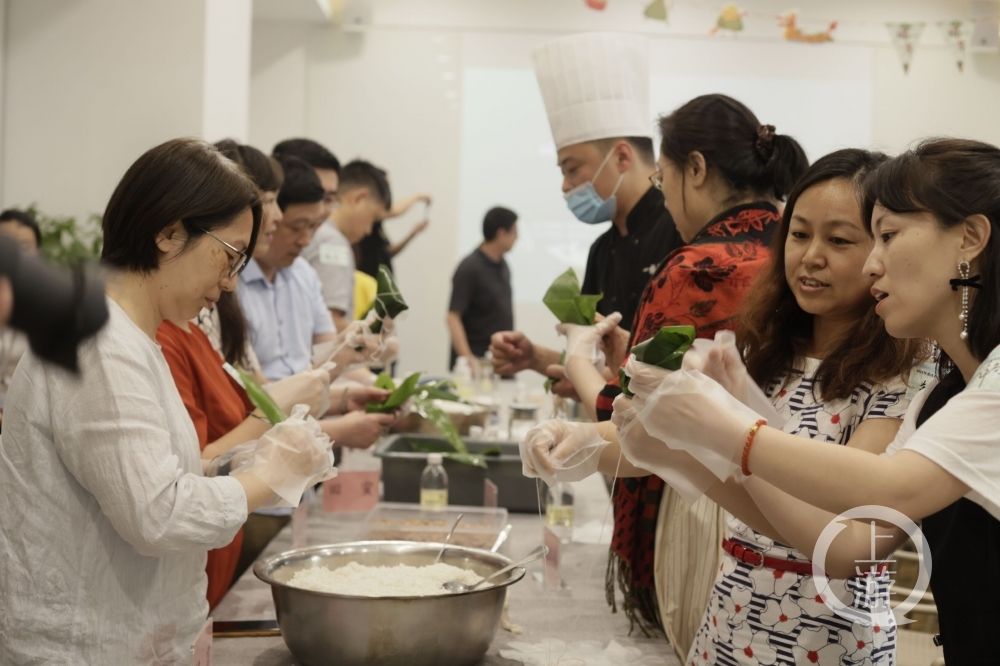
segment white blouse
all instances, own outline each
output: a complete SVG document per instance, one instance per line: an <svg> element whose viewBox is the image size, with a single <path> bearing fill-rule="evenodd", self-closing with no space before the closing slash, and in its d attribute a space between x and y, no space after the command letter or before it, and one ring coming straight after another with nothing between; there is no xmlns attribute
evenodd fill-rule
<svg viewBox="0 0 1000 666"><path fill-rule="evenodd" d="M964 390L953 397L917 429L916 422L919 413L938 381L933 381L913 400L898 434L885 453L890 456L904 449L921 454L967 485L970 489L965 497L986 509L995 519L1000 520L1000 347L996 347L978 368Z"/></svg>
<svg viewBox="0 0 1000 666"><path fill-rule="evenodd" d="M236 478L203 478L197 436L158 345L141 331L115 303L109 300L110 320L103 332L80 348L80 378L40 361L29 351L17 368L7 399L0 458L0 663L158 664L191 662L193 643L207 616L205 561L207 550L229 544L247 515L246 495Z"/></svg>

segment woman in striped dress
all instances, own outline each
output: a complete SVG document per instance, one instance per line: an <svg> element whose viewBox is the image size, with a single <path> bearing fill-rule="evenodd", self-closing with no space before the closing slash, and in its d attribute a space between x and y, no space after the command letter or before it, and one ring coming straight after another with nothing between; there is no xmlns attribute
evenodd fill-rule
<svg viewBox="0 0 1000 666"><path fill-rule="evenodd" d="M785 421L783 431L803 438L880 453L892 441L908 403L907 377L915 359L916 345L890 338L875 315L870 294L871 281L861 270L873 243L862 222L859 185L864 176L886 157L859 150L840 150L819 160L808 170L789 196L774 252L775 260L752 290L736 336L751 378L762 386L773 407ZM687 658L687 664L827 664L894 664L895 626L870 626L839 617L828 607L813 580L809 557L822 524L813 531L789 528L774 517L786 514L796 501L755 484L712 483L713 479L694 483L730 511L720 568L704 616ZM830 590L846 605L867 611L865 580L830 579ZM630 429L621 446L633 464L650 463L650 451L667 449L644 432L641 439ZM642 381L635 385L638 402L644 400ZM620 402L615 411L624 413L630 407ZM628 418L615 419L626 430Z"/></svg>

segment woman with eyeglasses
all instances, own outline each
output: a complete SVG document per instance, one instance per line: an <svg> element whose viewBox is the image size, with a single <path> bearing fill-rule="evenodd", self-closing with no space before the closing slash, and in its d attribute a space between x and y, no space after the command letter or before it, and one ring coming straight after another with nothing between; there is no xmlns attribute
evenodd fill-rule
<svg viewBox="0 0 1000 666"><path fill-rule="evenodd" d="M680 657L684 659L705 608L717 566L717 552L723 531L723 512L706 497L689 504L659 478L621 464L616 431L610 420L613 400L621 392L616 380L609 385L592 362L602 341L619 346L607 352L612 365L623 360L625 350L655 335L664 325L693 325L699 338L712 338L717 331L734 328L736 315L757 274L771 262L770 242L781 224L777 205L808 166L803 150L792 137L776 134L773 126L762 124L748 107L725 95L713 94L695 98L660 120L661 145L657 172L650 180L664 192L665 203L685 244L668 255L647 284L628 338L609 331L606 325L567 328L567 374L584 403L594 406L600 423L548 422L537 427L525 441L523 458L526 475L550 474L569 482L598 471L617 476L613 496L615 522L606 584L611 605L617 586L624 592L624 610L630 619L644 629L663 627ZM572 469L557 468L572 457Z"/></svg>
<svg viewBox="0 0 1000 666"><path fill-rule="evenodd" d="M235 292L222 291L212 312L220 311L228 330L243 334L228 347L243 354L231 363L218 352L210 339L194 321L163 321L157 331L157 337L181 398L195 427L202 459L209 461L239 445L257 439L270 428L268 422L252 404L234 375L234 366L247 368L245 324ZM282 172L278 163L253 147L223 140L215 145L220 151L243 169L253 182L262 205L262 216L254 252L265 250L281 214L273 200L281 183ZM296 404L316 405L314 416L320 416L319 410L329 404L329 374L324 369L303 373L270 386L269 391L286 414ZM231 585L240 557L244 531L241 527L230 544L208 552L206 568L208 579L207 595L210 608L217 605ZM229 252L232 275L238 275L246 265L249 255L212 232L206 231L207 236Z"/></svg>
<svg viewBox="0 0 1000 666"><path fill-rule="evenodd" d="M149 150L129 168L113 194L103 217L103 261L115 271L107 285L110 322L94 340L81 347L79 377L42 363L29 351L17 369L9 393L0 457L0 635L0 663L190 663L195 639L207 616L205 551L228 544L251 510L277 502L274 489L289 483L304 485L331 467L329 445L311 426L288 423L271 430L272 458L265 461L260 448L250 454L250 464L231 476L205 478L199 453L198 438L155 336L162 321L187 321L236 285L236 277L254 248L261 212L255 188L238 167L206 142L178 138Z"/></svg>

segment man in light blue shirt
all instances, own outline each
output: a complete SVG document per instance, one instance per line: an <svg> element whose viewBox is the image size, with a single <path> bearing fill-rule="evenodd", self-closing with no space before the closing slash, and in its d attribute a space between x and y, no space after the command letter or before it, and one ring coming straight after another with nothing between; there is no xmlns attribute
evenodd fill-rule
<svg viewBox="0 0 1000 666"><path fill-rule="evenodd" d="M312 345L334 338L336 334L334 323L323 299L322 286L314 269L299 255L309 243L316 229L327 217L323 188L313 168L303 161L295 158L287 158L282 163L285 178L277 198L284 217L275 231L266 255L250 261L240 278L239 291L240 302L250 330L251 343L259 359L264 374L271 382L310 369Z"/></svg>

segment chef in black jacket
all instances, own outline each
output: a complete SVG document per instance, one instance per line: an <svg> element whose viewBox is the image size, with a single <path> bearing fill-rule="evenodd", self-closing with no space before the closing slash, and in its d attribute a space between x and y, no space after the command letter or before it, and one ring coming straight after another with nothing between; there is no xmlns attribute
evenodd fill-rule
<svg viewBox="0 0 1000 666"><path fill-rule="evenodd" d="M590 247L582 288L583 293L600 293L605 295L597 307L599 314L622 313L622 327L630 328L643 288L665 256L682 243L673 222L665 208L662 194L649 181L656 169L651 130L654 122L649 111L648 48L643 38L601 33L589 33L560 38L542 45L533 55L534 67L557 150L557 163L563 175L562 191L571 212L584 224L612 224ZM522 332L508 331L493 335L491 349L496 370L504 376L528 368L559 378L559 351L533 344ZM561 381L556 392L572 395L569 384Z"/></svg>

